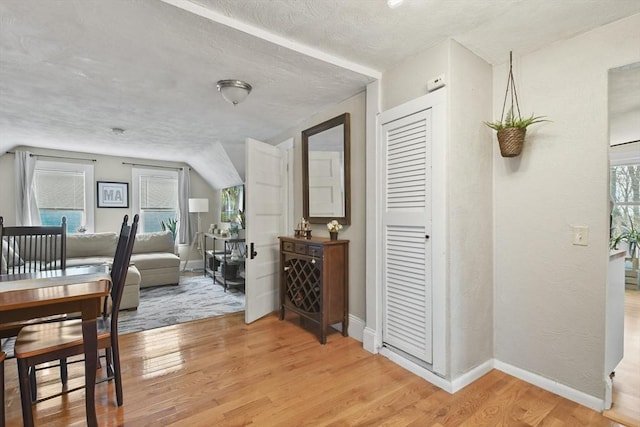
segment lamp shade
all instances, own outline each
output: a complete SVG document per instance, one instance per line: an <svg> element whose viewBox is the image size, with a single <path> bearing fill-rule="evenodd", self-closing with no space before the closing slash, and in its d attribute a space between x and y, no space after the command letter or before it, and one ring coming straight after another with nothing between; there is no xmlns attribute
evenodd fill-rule
<svg viewBox="0 0 640 427"><path fill-rule="evenodd" d="M209 212L209 200L204 198L191 198L188 200L189 206L189 212L194 213Z"/></svg>

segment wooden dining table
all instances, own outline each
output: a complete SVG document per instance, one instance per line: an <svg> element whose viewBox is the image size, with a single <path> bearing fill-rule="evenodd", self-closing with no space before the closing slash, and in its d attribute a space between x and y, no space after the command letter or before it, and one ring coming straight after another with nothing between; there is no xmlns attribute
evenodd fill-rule
<svg viewBox="0 0 640 427"><path fill-rule="evenodd" d="M81 313L85 363L85 401L87 424L92 427L98 425L95 404L95 390L98 350L96 320L101 312L101 300L109 295L111 280L107 264L98 266L70 267L64 270L49 270L30 273L0 275L0 325L41 318L47 316L62 314ZM34 426L29 380L20 382L20 388L24 426Z"/></svg>

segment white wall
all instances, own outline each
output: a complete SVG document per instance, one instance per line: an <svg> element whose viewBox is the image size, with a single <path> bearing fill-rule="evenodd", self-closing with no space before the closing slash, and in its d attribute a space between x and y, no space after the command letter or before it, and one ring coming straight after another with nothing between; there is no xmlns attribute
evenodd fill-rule
<svg viewBox="0 0 640 427"><path fill-rule="evenodd" d="M451 40L448 44L449 52L449 70L447 75L449 94L449 141L447 154L448 200L448 214L449 304L450 370L451 378L456 378L493 357L493 240L492 217L493 213L492 180L492 157L491 132L482 122L491 117L492 81L492 69L490 65L456 42Z"/></svg>
<svg viewBox="0 0 640 427"><path fill-rule="evenodd" d="M350 240L349 249L349 314L365 321L365 220L365 93L362 92L309 118L301 123L268 141L273 144L277 144L289 138L294 138L294 198L295 202L294 217L296 224L302 216L302 207L301 132L306 129L346 112L350 112L351 144L351 225L345 227L340 233L340 238ZM312 235L317 236L329 237L326 224L312 224ZM293 236L293 228L287 233Z"/></svg>
<svg viewBox="0 0 640 427"><path fill-rule="evenodd" d="M445 233L447 266L444 286L446 290L448 305L446 312L446 347L447 379L454 379L491 359L493 355L492 187L492 161L491 132L481 123L491 117L492 93L492 70L489 64L453 40L449 40L419 54L389 70L384 72L381 84L383 112L427 93L426 84L429 79L444 74L448 93L448 115L445 169L447 183L433 182L434 187L445 186L447 222L445 230L433 229L433 233Z"/></svg>
<svg viewBox="0 0 640 427"><path fill-rule="evenodd" d="M385 111L421 96L427 93L427 81L447 72L449 56L448 42L443 43L419 53L398 64L389 70L384 71L381 81L381 99L382 111Z"/></svg>
<svg viewBox="0 0 640 427"><path fill-rule="evenodd" d="M494 146L495 300L495 357L499 360L558 382L597 398L604 398L604 327L606 271L608 256L608 166L607 79L608 69L640 60L640 15L636 15L571 39L555 43L534 53L514 58L514 70L521 110L527 114L546 115L554 122L530 126L522 155L511 160L500 157L496 142ZM508 64L494 67L494 116L499 118L508 70ZM572 228L576 224L590 227L588 246L572 246Z"/></svg>
<svg viewBox="0 0 640 427"><path fill-rule="evenodd" d="M94 163L94 181L105 181L127 182L129 186L129 209L96 208L96 200L91 201L95 211L95 232L119 231L123 216L127 213L131 218L134 213L131 209L131 194L132 166L121 164L124 162L173 167L181 167L186 165L179 163L156 161L148 161L143 159L127 158L44 149L29 147L17 147L13 150L25 150L36 154L85 159L97 159ZM0 216L4 216L5 225L15 224L14 162L15 156L11 154L2 154L0 158L0 180L3 184L0 196ZM211 188L200 176L196 171L191 170L191 191L193 197L210 198L210 212L202 215L203 228L208 228L209 223L217 223L220 219L220 192ZM181 257L185 258L189 247L180 248ZM192 259L199 259L200 255L193 252ZM96 185L95 182L90 185Z"/></svg>

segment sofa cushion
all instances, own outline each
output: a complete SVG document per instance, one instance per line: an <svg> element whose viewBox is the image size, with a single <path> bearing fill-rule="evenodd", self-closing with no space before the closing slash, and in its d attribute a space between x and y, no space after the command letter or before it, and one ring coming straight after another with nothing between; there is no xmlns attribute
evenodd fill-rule
<svg viewBox="0 0 640 427"><path fill-rule="evenodd" d="M67 259L79 257L109 257L113 258L116 249L118 236L117 233L109 232L104 233L79 234L71 234L67 235L66 248L66 253Z"/></svg>
<svg viewBox="0 0 640 427"><path fill-rule="evenodd" d="M180 262L180 258L173 253L161 252L153 253L132 254L131 259L131 263L135 265L140 270L146 270L169 267L170 268L179 268Z"/></svg>
<svg viewBox="0 0 640 427"><path fill-rule="evenodd" d="M163 232L145 233L136 235L136 240L133 249L133 254L160 252L174 253L174 243L172 235L170 231Z"/></svg>
<svg viewBox="0 0 640 427"><path fill-rule="evenodd" d="M80 266L91 265L112 264L113 260L113 256L109 257L103 256L105 257L94 256L96 257L85 257L67 258L66 263L66 267L75 267Z"/></svg>

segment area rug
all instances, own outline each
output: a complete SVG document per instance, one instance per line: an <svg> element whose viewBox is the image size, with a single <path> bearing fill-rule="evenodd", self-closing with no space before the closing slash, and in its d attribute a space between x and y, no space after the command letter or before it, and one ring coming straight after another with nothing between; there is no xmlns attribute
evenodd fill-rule
<svg viewBox="0 0 640 427"><path fill-rule="evenodd" d="M118 327L120 334L142 331L180 323L242 311L245 306L245 296L241 291L231 288L224 292L224 288L209 277L196 276L194 277L181 277L179 286L164 286L144 288L140 289L140 303L136 311L120 311Z"/></svg>

